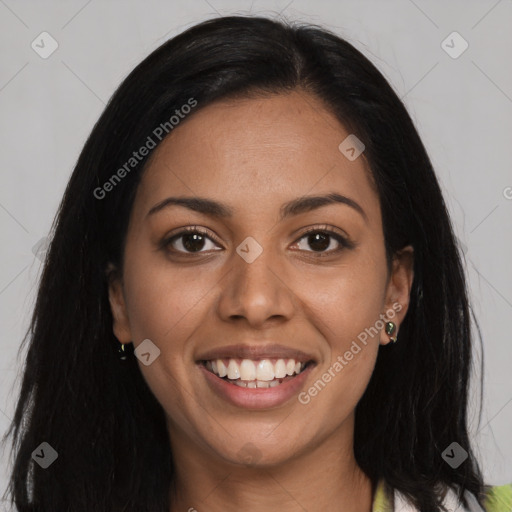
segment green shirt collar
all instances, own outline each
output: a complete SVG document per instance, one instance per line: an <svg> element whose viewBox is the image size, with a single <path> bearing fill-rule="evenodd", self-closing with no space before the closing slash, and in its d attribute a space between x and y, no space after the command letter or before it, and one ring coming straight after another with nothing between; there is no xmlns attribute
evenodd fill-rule
<svg viewBox="0 0 512 512"><path fill-rule="evenodd" d="M512 483L500 486L492 486L488 485L484 486L484 504L485 512L512 512ZM393 492L383 479L380 479L375 490L372 506L372 512L393 512Z"/></svg>

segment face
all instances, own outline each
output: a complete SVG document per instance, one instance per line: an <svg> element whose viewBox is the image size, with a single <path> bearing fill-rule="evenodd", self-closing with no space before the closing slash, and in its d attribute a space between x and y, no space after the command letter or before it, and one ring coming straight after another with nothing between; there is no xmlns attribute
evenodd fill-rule
<svg viewBox="0 0 512 512"><path fill-rule="evenodd" d="M390 343L383 325L387 318L399 326L407 310L412 279L412 248L407 248L393 260L392 270L387 269L379 198L371 183L364 155L350 161L337 147L350 134L318 99L301 91L258 98L227 100L204 107L185 120L159 145L139 185L129 221L122 277L110 284L110 298L114 319L114 333L121 343L133 342L136 350L145 339L146 347L159 347L159 357L145 356L150 365L137 360L143 376L166 413L173 450L193 449L212 460L275 465L312 450L337 433L351 440L354 412L372 374L379 345ZM169 198L200 198L221 204L199 203L164 202ZM250 387L242 387L211 372L221 373L224 364L232 381L251 381ZM330 196L339 200L306 200L312 196Z"/></svg>

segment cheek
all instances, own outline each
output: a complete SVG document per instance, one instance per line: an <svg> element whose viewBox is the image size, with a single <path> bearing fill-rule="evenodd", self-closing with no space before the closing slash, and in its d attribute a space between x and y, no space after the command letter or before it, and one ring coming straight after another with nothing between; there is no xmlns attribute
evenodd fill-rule
<svg viewBox="0 0 512 512"><path fill-rule="evenodd" d="M346 346L362 332L374 326L379 317L385 302L385 268L375 263L371 265L362 265L358 264L342 266L324 274L318 273L313 274L303 273L297 283L301 283L299 292L303 303L307 305L309 312L317 318L316 325L322 328L322 332L328 341L333 353L344 352Z"/></svg>
<svg viewBox="0 0 512 512"><path fill-rule="evenodd" d="M374 369L380 341L379 316L382 311L383 299L383 285L378 273L367 272L364 274L351 273L346 275L339 275L336 280L315 281L319 286L316 293L309 295L311 320L326 341L324 353L324 359L316 369L315 376L299 397L300 401L310 412L311 417L318 417L318 421L313 421L310 428L323 431L326 435L345 421L354 410L365 391Z"/></svg>
<svg viewBox="0 0 512 512"><path fill-rule="evenodd" d="M190 393L186 391L191 376L188 362L193 360L192 345L189 340L205 321L205 309L209 307L208 300L216 282L210 273L208 279L206 273L196 269L172 269L168 262L162 263L143 254L132 253L131 257L125 260L125 288L129 321L135 347L148 338L161 350L159 355L149 366L139 363L139 367L143 376L156 398L166 411L173 411L173 416L182 417L182 411L189 409Z"/></svg>
<svg viewBox="0 0 512 512"><path fill-rule="evenodd" d="M304 389L299 396L299 401L302 405L304 411L311 419L309 423L303 430L303 434L319 435L322 431L326 436L334 431L353 414L358 403L366 390L374 368L378 348L369 344L365 346L359 343L359 348L353 352L349 350L353 357L349 361L345 355L333 357L333 361L321 368L310 382L310 386Z"/></svg>
<svg viewBox="0 0 512 512"><path fill-rule="evenodd" d="M203 313L202 310L208 299L208 294L214 284L198 266L195 270L185 269L172 269L169 262L160 263L150 262L142 257L138 259L134 257L132 266L127 259L125 284L128 312L132 334L138 340L149 338L166 350L172 349L176 350L180 348L179 341L187 338Z"/></svg>
<svg viewBox="0 0 512 512"><path fill-rule="evenodd" d="M384 263L373 259L358 258L327 273L302 274L300 291L304 304L307 304L311 322L319 330L322 337L326 340L324 358L317 370L313 385L304 391L302 403L310 403L313 409L331 411L332 416L325 424L325 428L330 428L342 421L354 408L364 393L373 371L378 350L382 325L380 318L385 299L386 269Z"/></svg>

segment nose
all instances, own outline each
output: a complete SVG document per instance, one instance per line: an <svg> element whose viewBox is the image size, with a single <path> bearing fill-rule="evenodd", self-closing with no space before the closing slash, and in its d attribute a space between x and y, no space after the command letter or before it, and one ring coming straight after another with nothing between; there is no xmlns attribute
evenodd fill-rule
<svg viewBox="0 0 512 512"><path fill-rule="evenodd" d="M222 281L223 288L218 305L218 312L224 321L246 321L252 328L262 328L266 323L283 322L292 318L297 303L297 299L293 290L293 284L288 277L282 263L278 261L269 249L264 249L258 257L252 262L247 261L237 253L233 253L230 270Z"/></svg>

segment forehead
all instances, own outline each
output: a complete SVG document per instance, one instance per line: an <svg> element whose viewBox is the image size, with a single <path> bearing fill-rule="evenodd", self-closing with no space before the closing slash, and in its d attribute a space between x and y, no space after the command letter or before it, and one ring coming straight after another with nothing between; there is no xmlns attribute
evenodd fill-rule
<svg viewBox="0 0 512 512"><path fill-rule="evenodd" d="M171 195L211 197L230 204L240 214L271 209L288 200L305 195L338 192L351 197L362 205L370 216L375 208L377 196L369 177L369 170L363 155L351 162L337 148L350 134L331 112L316 98L304 92L294 92L247 99L228 99L200 108L173 130L156 149L140 183L135 202L134 209L143 215L156 203Z"/></svg>

